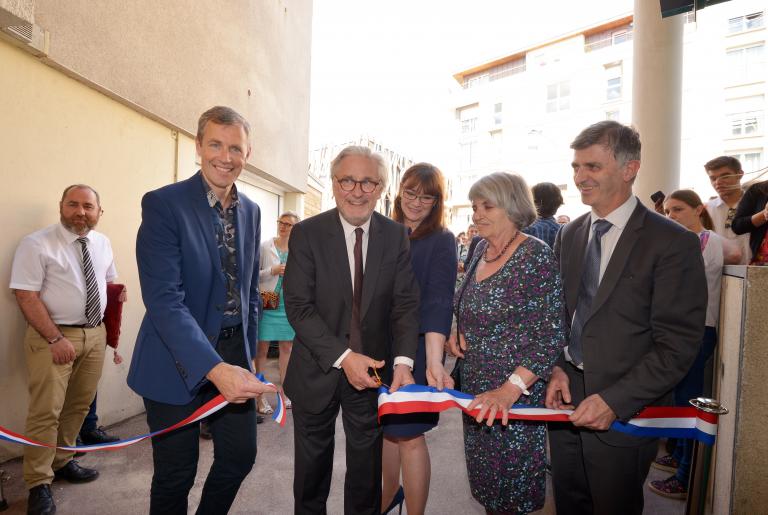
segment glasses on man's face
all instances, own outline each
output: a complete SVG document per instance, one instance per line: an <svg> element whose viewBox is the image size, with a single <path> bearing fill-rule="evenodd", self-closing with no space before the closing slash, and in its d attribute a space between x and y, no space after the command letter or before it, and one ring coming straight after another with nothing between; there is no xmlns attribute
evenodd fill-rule
<svg viewBox="0 0 768 515"><path fill-rule="evenodd" d="M402 197L408 200L414 200L418 199L420 203L427 205L434 203L437 199L437 197L433 195L420 195L413 191L405 189L402 193Z"/></svg>
<svg viewBox="0 0 768 515"><path fill-rule="evenodd" d="M334 178L338 183L341 189L346 192L352 192L359 183L362 193L372 193L380 183L380 182L364 179L359 181L348 177L341 178Z"/></svg>
<svg viewBox="0 0 768 515"><path fill-rule="evenodd" d="M293 223L285 222L281 220L278 220L277 222L280 227L286 228L290 228L294 225Z"/></svg>

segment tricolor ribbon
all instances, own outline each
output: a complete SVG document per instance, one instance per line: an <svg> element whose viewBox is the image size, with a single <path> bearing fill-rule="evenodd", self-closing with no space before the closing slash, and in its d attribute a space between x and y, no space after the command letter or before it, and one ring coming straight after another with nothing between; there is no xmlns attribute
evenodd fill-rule
<svg viewBox="0 0 768 515"><path fill-rule="evenodd" d="M221 394L220 394L204 404L187 417L167 428L142 435L109 443L80 446L57 446L36 441L0 426L0 440L8 441L30 446L55 448L63 450L79 452L90 452L104 450L115 450L124 448L150 438L173 431L181 427L198 422L225 407L228 403ZM286 414L282 397L278 392L277 399L277 406L272 416L273 420L283 427L286 421ZM268 386L275 386L266 380L262 374L257 374L256 378Z"/></svg>
<svg viewBox="0 0 768 515"><path fill-rule="evenodd" d="M614 421L610 429L642 437L667 437L696 439L708 445L713 445L716 437L718 416L692 407L647 407L627 422ZM413 384L404 386L392 394L384 387L379 389L378 404L378 416L392 414L405 414L419 412L439 412L454 408L458 408L474 418L479 412L479 408L466 409L475 396L449 389L439 391L433 387ZM508 419L552 422L568 422L572 410L557 410L516 404L509 411ZM496 418L501 419L501 413L497 413Z"/></svg>

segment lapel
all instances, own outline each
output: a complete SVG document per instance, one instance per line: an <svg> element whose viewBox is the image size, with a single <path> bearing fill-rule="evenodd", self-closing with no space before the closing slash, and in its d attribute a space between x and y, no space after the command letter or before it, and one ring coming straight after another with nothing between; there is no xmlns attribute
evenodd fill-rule
<svg viewBox="0 0 768 515"><path fill-rule="evenodd" d="M352 279L350 275L350 265L345 236L339 217L338 209L334 208L329 214L330 218L328 226L328 232L327 247L330 254L328 261L329 264L337 264L341 266L331 266L329 267L337 276L336 284L340 285L340 291L347 306L351 311L352 307Z"/></svg>
<svg viewBox="0 0 768 515"><path fill-rule="evenodd" d="M365 264L365 268L361 306L361 320L363 320L370 305L375 290L385 245L382 225L377 218L377 213L374 212L371 217L371 221L369 229L368 246Z"/></svg>
<svg viewBox="0 0 768 515"><path fill-rule="evenodd" d="M246 263L245 248L245 243L246 235L255 233L248 227L251 217L246 215L245 210L247 209L242 199L242 195L239 191L240 203L238 207L235 211L236 235L236 253L237 265L239 273L238 282L240 286L241 306L241 311L248 312L247 304L245 297L245 292L250 290L250 284L243 284L247 274L242 273L245 269L243 263ZM256 267L259 267L257 262Z"/></svg>
<svg viewBox="0 0 768 515"><path fill-rule="evenodd" d="M612 254L601 281L592 304L590 312L585 321L585 324L593 314L596 313L605 302L615 287L625 268L628 258L638 239L638 232L641 230L647 214L647 210L639 200L637 205L629 219L622 233Z"/></svg>
<svg viewBox="0 0 768 515"><path fill-rule="evenodd" d="M200 225L202 234L213 265L214 274L223 285L225 283L221 265L221 259L216 242L215 233L212 222L212 217L211 208L208 203L202 182L203 180L202 176L198 174L189 179L191 188L191 204Z"/></svg>
<svg viewBox="0 0 768 515"><path fill-rule="evenodd" d="M577 302L579 290L581 284L583 261L585 256L591 220L590 214L587 214L579 225L574 228L570 255L568 259L568 269L565 277L566 295L566 305L569 306L569 313L573 313Z"/></svg>

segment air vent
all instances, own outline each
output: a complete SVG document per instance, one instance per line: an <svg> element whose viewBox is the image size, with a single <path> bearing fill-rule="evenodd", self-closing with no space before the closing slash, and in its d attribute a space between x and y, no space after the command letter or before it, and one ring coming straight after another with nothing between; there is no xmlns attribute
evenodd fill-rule
<svg viewBox="0 0 768 515"><path fill-rule="evenodd" d="M33 24L24 24L22 25L16 25L5 27L4 30L10 34L18 38L23 40L28 43L32 43L33 29Z"/></svg>

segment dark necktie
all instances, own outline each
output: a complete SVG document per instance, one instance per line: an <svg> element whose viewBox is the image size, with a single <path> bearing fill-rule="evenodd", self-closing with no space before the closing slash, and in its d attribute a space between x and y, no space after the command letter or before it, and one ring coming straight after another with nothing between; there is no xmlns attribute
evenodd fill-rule
<svg viewBox="0 0 768 515"><path fill-rule="evenodd" d="M88 322L88 326L95 327L99 325L101 321L101 311L100 300L97 283L89 251L87 245L87 238L82 237L77 240L81 245L83 269L86 283L86 299L85 314Z"/></svg>
<svg viewBox="0 0 768 515"><path fill-rule="evenodd" d="M587 247L582 272L582 276L576 308L572 322L568 350L572 363L578 366L583 364L582 339L583 326L590 311L594 297L598 289L601 257L601 237L612 227L611 223L602 219L593 222L592 229L593 235Z"/></svg>
<svg viewBox="0 0 768 515"><path fill-rule="evenodd" d="M363 229L359 227L355 229L355 241L353 253L354 257L353 297L352 314L350 326L350 334L349 341L350 347L354 352L361 353L362 349L361 321L360 317L363 283L363 268L362 247Z"/></svg>

